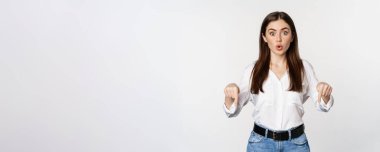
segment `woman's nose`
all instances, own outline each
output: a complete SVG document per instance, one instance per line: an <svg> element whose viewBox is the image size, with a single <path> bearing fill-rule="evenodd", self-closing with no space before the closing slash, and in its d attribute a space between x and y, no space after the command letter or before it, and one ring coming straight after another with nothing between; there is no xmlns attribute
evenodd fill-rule
<svg viewBox="0 0 380 152"><path fill-rule="evenodd" d="M281 42L282 40L281 34L277 34L276 39L276 41Z"/></svg>

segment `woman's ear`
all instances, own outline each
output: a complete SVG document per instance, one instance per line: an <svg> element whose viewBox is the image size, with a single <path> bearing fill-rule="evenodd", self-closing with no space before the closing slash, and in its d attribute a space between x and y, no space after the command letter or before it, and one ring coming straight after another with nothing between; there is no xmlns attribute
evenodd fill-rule
<svg viewBox="0 0 380 152"><path fill-rule="evenodd" d="M265 42L267 43L267 40L264 34L262 32L262 37Z"/></svg>

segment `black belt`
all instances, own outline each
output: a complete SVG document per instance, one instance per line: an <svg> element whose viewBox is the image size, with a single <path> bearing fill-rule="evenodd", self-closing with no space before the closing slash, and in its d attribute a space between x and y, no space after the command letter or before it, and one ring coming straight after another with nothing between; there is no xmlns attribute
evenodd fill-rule
<svg viewBox="0 0 380 152"><path fill-rule="evenodd" d="M256 124L255 123L253 131L256 133L265 137L280 141L285 140L296 138L300 136L304 133L304 126L303 124L289 131L274 131L261 127ZM267 132L267 136L265 136L266 134L266 130ZM290 134L290 139L289 137Z"/></svg>

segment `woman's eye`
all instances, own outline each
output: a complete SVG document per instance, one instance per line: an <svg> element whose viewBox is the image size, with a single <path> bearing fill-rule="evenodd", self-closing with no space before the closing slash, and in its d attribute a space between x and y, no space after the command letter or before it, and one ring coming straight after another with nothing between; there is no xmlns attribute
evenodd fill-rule
<svg viewBox="0 0 380 152"><path fill-rule="evenodd" d="M274 36L276 34L273 32L268 33L272 36Z"/></svg>
<svg viewBox="0 0 380 152"><path fill-rule="evenodd" d="M288 35L288 31L284 31L284 35Z"/></svg>

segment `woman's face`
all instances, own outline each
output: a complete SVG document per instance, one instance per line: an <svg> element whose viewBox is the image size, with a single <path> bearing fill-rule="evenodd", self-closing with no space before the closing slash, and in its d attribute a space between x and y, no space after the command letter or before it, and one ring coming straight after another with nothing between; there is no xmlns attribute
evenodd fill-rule
<svg viewBox="0 0 380 152"><path fill-rule="evenodd" d="M290 27L283 19L281 19L274 21L270 22L266 28L265 35L263 34L262 36L264 40L268 45L271 51L271 54L273 54L281 56L285 54L289 47L291 42L293 41L293 38L292 33Z"/></svg>

